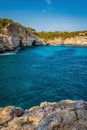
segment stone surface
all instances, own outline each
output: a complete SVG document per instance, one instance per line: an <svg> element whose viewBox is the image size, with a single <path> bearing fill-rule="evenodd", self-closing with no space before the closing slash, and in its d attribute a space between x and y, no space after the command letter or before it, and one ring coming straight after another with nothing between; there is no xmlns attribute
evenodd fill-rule
<svg viewBox="0 0 87 130"><path fill-rule="evenodd" d="M36 35L33 34L26 29L27 28L19 24L9 24L1 31L4 33L0 33L0 53L6 52L8 51L12 51L16 49L16 48L20 46L20 47L23 46L23 47L26 46L39 45L43 45L44 43L44 41L37 38Z"/></svg>
<svg viewBox="0 0 87 130"><path fill-rule="evenodd" d="M61 37L57 39L53 40L49 40L45 42L47 42L47 44L52 45L58 45L62 44L67 45L82 46L87 46L87 36L74 36L76 37L67 38L63 40Z"/></svg>
<svg viewBox="0 0 87 130"><path fill-rule="evenodd" d="M11 23L8 23L5 27L1 29L0 34L0 53L9 52L9 51L13 51L18 47L32 46L33 44L33 46L42 45L58 45L62 44L67 45L85 46L87 46L87 36L80 34L82 35L72 37L70 38L63 39L62 37L57 38L53 40L47 40L47 41L38 37L36 34L34 34L25 27L20 24L14 23L15 22Z"/></svg>
<svg viewBox="0 0 87 130"><path fill-rule="evenodd" d="M1 108L0 109L0 125L4 124L4 123L9 121L13 119L14 117L18 117L21 116L24 112L24 110L20 108L12 107L14 106L11 106L7 107L3 108L5 109Z"/></svg>
<svg viewBox="0 0 87 130"><path fill-rule="evenodd" d="M0 108L0 129L3 130L87 130L87 102L83 101L77 101L65 100L63 101L51 103L49 102L40 103L42 104L39 106L34 107L28 110L24 110L20 108L18 108L11 106L3 108Z"/></svg>
<svg viewBox="0 0 87 130"><path fill-rule="evenodd" d="M73 45L77 45L80 46L78 45L83 46L87 46L87 36L77 36L73 38L68 38L64 40L64 44L68 44L71 45L69 44Z"/></svg>

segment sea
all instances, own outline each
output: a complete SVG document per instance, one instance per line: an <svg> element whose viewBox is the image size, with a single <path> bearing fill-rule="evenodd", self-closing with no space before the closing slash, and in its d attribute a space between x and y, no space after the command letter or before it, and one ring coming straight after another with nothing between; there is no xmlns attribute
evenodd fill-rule
<svg viewBox="0 0 87 130"><path fill-rule="evenodd" d="M76 101L77 100L83 100L87 101L87 47L69 46L59 45L61 46L35 46L29 47L24 49L9 53L0 54L0 107L3 107L11 105L12 106L21 107L25 109L28 109L34 106L38 106L42 102L57 102L61 100L65 100L67 99Z"/></svg>

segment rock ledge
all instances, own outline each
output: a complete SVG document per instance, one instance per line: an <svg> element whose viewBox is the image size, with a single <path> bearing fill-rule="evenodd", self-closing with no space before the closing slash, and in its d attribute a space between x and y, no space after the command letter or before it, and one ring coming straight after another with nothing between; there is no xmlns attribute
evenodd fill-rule
<svg viewBox="0 0 87 130"><path fill-rule="evenodd" d="M16 107L12 106L9 106L4 108L0 108L0 129L3 130L87 130L87 102L83 101L77 101L65 100L63 101L51 103L49 102L40 103L42 104L39 106L34 107L28 110L24 110L21 108Z"/></svg>

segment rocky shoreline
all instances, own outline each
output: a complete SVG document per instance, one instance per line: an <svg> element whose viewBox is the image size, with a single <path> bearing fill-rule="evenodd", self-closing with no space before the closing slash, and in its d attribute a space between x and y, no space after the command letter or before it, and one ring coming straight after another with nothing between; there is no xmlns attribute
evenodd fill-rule
<svg viewBox="0 0 87 130"><path fill-rule="evenodd" d="M39 45L43 45L44 43L44 41L39 39L39 37L38 39L36 35L35 35L29 30L25 27L20 24L14 23L12 20L12 23L5 24L7 25L1 29L0 36L0 53L8 52L13 51L18 47L23 47L30 46L34 45L32 46ZM5 22L7 21L5 20L4 20Z"/></svg>
<svg viewBox="0 0 87 130"><path fill-rule="evenodd" d="M87 46L87 36L85 35L83 34L85 33L79 33L79 35L77 36L72 37L63 39L62 37L55 38L54 40L47 40L40 38L37 34L36 36L36 32L34 33L27 28L22 25L18 23L16 23L10 20L6 19L2 19L0 20L4 22L0 22L3 24L1 25L6 24L5 26L0 28L0 53L8 52L13 51L17 48L19 47L23 48L22 47L32 46L43 45L62 45L60 44L66 45L81 46Z"/></svg>
<svg viewBox="0 0 87 130"><path fill-rule="evenodd" d="M24 110L21 108L16 107L12 106L9 106L4 108L0 108L0 129L3 130L87 130L87 102L83 101L79 101L63 100L64 101L49 103L51 102L45 102L40 104L40 106L36 106L28 110Z"/></svg>
<svg viewBox="0 0 87 130"><path fill-rule="evenodd" d="M87 36L76 36L74 37L63 39L61 37L57 39L53 40L48 40L46 43L50 45L62 45L60 44L66 45L79 46L87 46Z"/></svg>

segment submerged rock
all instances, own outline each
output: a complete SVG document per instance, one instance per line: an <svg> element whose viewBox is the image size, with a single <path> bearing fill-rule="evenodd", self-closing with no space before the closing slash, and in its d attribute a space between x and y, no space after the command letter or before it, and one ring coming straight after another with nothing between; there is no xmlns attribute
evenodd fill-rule
<svg viewBox="0 0 87 130"><path fill-rule="evenodd" d="M9 107L1 108L0 111L0 129L3 130L87 130L87 102L83 101L77 101L65 100L63 101L52 103L47 102L43 103L39 106L34 107L28 110L24 110L20 108L12 107L11 106Z"/></svg>

